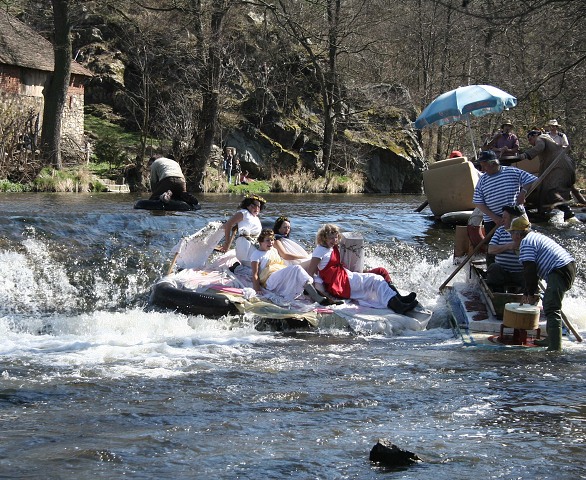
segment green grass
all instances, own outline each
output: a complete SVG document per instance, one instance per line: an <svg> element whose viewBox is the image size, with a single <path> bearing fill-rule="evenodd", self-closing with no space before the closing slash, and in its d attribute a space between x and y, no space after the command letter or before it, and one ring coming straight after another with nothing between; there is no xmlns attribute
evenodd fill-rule
<svg viewBox="0 0 586 480"><path fill-rule="evenodd" d="M271 190L271 184L267 181L259 180L255 180L245 185L230 185L228 191L232 193L244 195L249 193L256 194L269 193Z"/></svg>
<svg viewBox="0 0 586 480"><path fill-rule="evenodd" d="M106 139L125 145L129 147L138 145L140 141L140 136L138 132L131 132L124 130L124 128L108 121L90 114L84 115L85 130L90 132L99 139Z"/></svg>

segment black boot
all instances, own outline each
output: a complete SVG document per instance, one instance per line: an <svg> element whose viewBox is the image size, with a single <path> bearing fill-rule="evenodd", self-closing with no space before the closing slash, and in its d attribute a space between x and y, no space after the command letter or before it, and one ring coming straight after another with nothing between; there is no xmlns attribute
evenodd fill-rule
<svg viewBox="0 0 586 480"><path fill-rule="evenodd" d="M414 309L418 305L418 301L413 301L409 303L403 303L397 295L395 295L388 301L387 307L392 310L399 314L403 314Z"/></svg>
<svg viewBox="0 0 586 480"><path fill-rule="evenodd" d="M409 303L413 302L416 298L416 294L415 292L411 292L411 293L405 296L401 295L398 290L392 283L388 282L389 287L394 291L396 292L401 302L405 303Z"/></svg>

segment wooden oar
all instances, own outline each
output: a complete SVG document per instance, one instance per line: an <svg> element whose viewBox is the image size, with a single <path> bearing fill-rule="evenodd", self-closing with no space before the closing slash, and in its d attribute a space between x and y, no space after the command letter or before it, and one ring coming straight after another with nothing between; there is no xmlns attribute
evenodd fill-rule
<svg viewBox="0 0 586 480"><path fill-rule="evenodd" d="M167 275L168 275L172 274L174 269L179 253L180 252L176 252L169 267L167 271Z"/></svg>
<svg viewBox="0 0 586 480"><path fill-rule="evenodd" d="M415 209L415 212L421 212L429 203L427 199L420 205L420 206Z"/></svg>
<svg viewBox="0 0 586 480"><path fill-rule="evenodd" d="M567 328L572 332L577 341L581 343L583 339L579 333L576 330L573 325L567 317L563 311L561 311L561 313L562 319ZM539 280L538 284L540 289L545 293L546 288L543 282L544 281Z"/></svg>
<svg viewBox="0 0 586 480"><path fill-rule="evenodd" d="M498 227L496 224L491 231L482 240L467 257L463 262L459 264L455 270L452 273L444 282L439 288L441 294L451 279L470 261L470 259L478 253L483 245L490 239Z"/></svg>

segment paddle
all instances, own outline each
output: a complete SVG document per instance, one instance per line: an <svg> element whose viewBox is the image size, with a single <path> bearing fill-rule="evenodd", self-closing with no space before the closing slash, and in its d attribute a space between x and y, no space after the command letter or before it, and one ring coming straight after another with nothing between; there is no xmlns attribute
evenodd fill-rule
<svg viewBox="0 0 586 480"><path fill-rule="evenodd" d="M173 272L177 259L179 255L179 251L177 252L176 252L169 267L167 271L167 275L171 275Z"/></svg>
<svg viewBox="0 0 586 480"><path fill-rule="evenodd" d="M441 294L451 279L469 262L471 258L477 254L485 243L490 239L498 227L496 224L491 231L482 240L467 257L463 262L459 264L455 270L452 273L444 282L439 288Z"/></svg>
<svg viewBox="0 0 586 480"><path fill-rule="evenodd" d="M439 288L441 294L449 282L470 260L473 256L477 254L480 249L492 236L498 227L497 224L484 238L467 257L454 271ZM526 200L531 193L535 190L547 175L551 172L565 152L563 150L552 162L540 176L531 185L525 196Z"/></svg>
<svg viewBox="0 0 586 480"><path fill-rule="evenodd" d="M419 213L420 212L429 204L428 200L426 199L420 206L415 209L415 212Z"/></svg>
<svg viewBox="0 0 586 480"><path fill-rule="evenodd" d="M572 333L578 342L581 343L583 340L581 336L576 330L563 311L561 311L562 320L566 326ZM539 287L544 293L545 291L545 286L543 282L544 281L539 280L538 285L539 283Z"/></svg>

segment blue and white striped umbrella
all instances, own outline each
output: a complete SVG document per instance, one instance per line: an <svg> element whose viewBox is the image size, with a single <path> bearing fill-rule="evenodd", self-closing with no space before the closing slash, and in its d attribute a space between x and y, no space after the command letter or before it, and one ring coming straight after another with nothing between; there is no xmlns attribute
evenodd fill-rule
<svg viewBox="0 0 586 480"><path fill-rule="evenodd" d="M469 121L470 115L478 117L489 114L498 113L517 105L517 99L506 92L490 85L471 85L460 87L440 95L428 105L418 117L414 123L415 128L420 129L433 124L442 125L462 120Z"/></svg>

